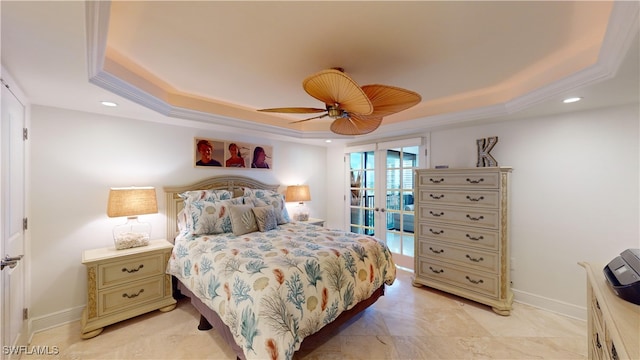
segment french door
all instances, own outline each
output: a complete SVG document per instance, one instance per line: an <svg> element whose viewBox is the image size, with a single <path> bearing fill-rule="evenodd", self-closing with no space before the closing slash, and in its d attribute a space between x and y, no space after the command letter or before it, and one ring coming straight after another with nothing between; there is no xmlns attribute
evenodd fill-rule
<svg viewBox="0 0 640 360"><path fill-rule="evenodd" d="M414 171L420 164L421 139L410 139L399 141L379 143L358 148L349 148L347 156L349 183L348 215L351 232L372 235L386 242L392 253L396 264L409 269L413 269L414 243Z"/></svg>

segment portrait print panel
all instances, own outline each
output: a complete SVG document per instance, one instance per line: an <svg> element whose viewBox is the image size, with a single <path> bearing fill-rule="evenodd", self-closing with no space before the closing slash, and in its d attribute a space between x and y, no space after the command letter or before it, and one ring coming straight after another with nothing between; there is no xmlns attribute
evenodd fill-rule
<svg viewBox="0 0 640 360"><path fill-rule="evenodd" d="M196 167L210 167L208 166L222 167L224 155L224 142L205 138L194 138L194 162Z"/></svg>
<svg viewBox="0 0 640 360"><path fill-rule="evenodd" d="M257 146L253 147L252 151L251 164L251 168L258 168L269 169L273 167L272 159L273 161L272 154L272 146L260 145L262 146Z"/></svg>
<svg viewBox="0 0 640 360"><path fill-rule="evenodd" d="M224 157L225 161L224 166L231 168L248 168L250 164L251 158L251 144L240 142L225 142L225 146Z"/></svg>

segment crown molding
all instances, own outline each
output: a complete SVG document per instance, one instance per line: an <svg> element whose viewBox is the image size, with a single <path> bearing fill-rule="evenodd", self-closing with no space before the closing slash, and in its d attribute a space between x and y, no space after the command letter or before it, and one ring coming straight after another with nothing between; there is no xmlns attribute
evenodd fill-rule
<svg viewBox="0 0 640 360"><path fill-rule="evenodd" d="M414 120L384 125L369 135L360 135L359 139L375 138L383 134L387 136L427 131L434 127L459 124L511 115L553 98L573 89L579 88L612 78L616 73L638 33L638 15L640 11L640 3L635 1L615 1L597 62L593 65L555 82L503 103L452 113L440 114ZM354 136L341 136L328 131L302 131L235 118L227 117L201 111L174 106L162 99L127 82L104 70L110 9L111 1L86 1L87 47L87 61L89 82L168 117L191 120L208 124L229 127L232 122L234 130L248 130L301 139L350 139Z"/></svg>

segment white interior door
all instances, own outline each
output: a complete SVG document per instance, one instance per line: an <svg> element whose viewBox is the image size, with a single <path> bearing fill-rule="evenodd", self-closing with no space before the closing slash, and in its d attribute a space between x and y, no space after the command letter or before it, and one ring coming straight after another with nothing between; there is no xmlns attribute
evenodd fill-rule
<svg viewBox="0 0 640 360"><path fill-rule="evenodd" d="M25 109L18 99L12 94L3 81L1 97L1 121L0 134L1 174L0 209L2 226L1 230L2 236L0 255L4 266L1 272L2 290L1 300L2 304L1 320L2 330L2 359L19 358L19 354L14 352L17 346L26 345L26 322L23 318L23 310L25 306L25 259L19 259L25 254L24 235L25 201L25 144L23 134L25 126Z"/></svg>

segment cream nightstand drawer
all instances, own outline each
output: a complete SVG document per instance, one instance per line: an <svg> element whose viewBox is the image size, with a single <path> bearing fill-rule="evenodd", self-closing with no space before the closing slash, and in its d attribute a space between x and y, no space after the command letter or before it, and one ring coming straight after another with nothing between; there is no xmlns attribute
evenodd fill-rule
<svg viewBox="0 0 640 360"><path fill-rule="evenodd" d="M151 276L156 276L164 274L166 266L164 259L164 254L160 253L148 256L130 257L125 260L116 262L98 265L98 288L102 289L109 286L115 286Z"/></svg>
<svg viewBox="0 0 640 360"><path fill-rule="evenodd" d="M100 293L100 297L98 300L98 316L107 315L114 312L125 310L143 303L156 300L161 300L164 295L164 279L160 277L156 277L149 280L141 281L118 287Z"/></svg>

